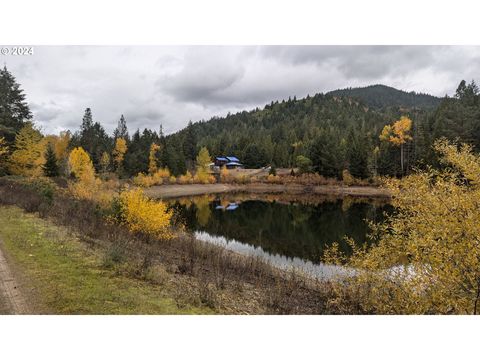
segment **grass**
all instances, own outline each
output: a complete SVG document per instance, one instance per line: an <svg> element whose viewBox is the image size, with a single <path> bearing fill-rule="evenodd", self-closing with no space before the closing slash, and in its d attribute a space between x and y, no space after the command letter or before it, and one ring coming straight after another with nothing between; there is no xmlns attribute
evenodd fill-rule
<svg viewBox="0 0 480 360"><path fill-rule="evenodd" d="M35 313L74 314L203 314L213 312L208 308L185 305L180 308L175 300L167 295L164 287L140 280L126 277L104 267L100 256L85 246L76 236L63 227L55 225L32 214L28 214L16 206L1 206L0 211L0 236L3 240L3 247L14 264L14 269L18 269L29 288L33 288L35 295L26 300L35 300Z"/></svg>

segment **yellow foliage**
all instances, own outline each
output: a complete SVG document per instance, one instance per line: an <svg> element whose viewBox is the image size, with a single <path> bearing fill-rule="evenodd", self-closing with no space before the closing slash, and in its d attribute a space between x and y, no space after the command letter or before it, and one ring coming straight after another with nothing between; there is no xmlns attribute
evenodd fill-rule
<svg viewBox="0 0 480 360"><path fill-rule="evenodd" d="M354 294L362 310L368 312L409 314L408 313L466 314L479 313L480 307L480 156L473 153L468 145L458 147L443 140L435 142L434 148L442 157L442 161L448 166L441 170L426 169L400 179L389 179L386 183L392 194L396 212L388 217L382 224L371 224L373 240L377 240L375 245L358 248L351 242L354 255L348 258L338 251L338 244L326 252L326 260L342 263L348 270L336 287L338 294Z"/></svg>
<svg viewBox="0 0 480 360"><path fill-rule="evenodd" d="M160 146L154 143L152 143L150 147L149 158L149 162L148 173L152 175L156 173L158 168L157 165L156 157L156 153L160 150Z"/></svg>
<svg viewBox="0 0 480 360"><path fill-rule="evenodd" d="M110 160L111 160L109 155L107 152L103 152L102 156L100 160L101 171L104 173L107 172L110 165Z"/></svg>
<svg viewBox="0 0 480 360"><path fill-rule="evenodd" d="M412 140L410 133L412 126L412 122L407 116L403 116L392 125L386 125L383 129L379 139L390 142L396 146L400 146L408 141Z"/></svg>
<svg viewBox="0 0 480 360"><path fill-rule="evenodd" d="M161 168L157 170L152 176L156 184L157 182L159 186L161 184L165 181L162 180L166 180L170 178L170 170L167 169L169 168Z"/></svg>
<svg viewBox="0 0 480 360"><path fill-rule="evenodd" d="M33 127L32 123L27 123L18 133L15 138L14 150L9 160L11 173L16 175L33 176L40 176L42 173L43 156L46 143L42 139L41 133Z"/></svg>
<svg viewBox="0 0 480 360"><path fill-rule="evenodd" d="M193 202L197 209L196 213L196 217L198 222L201 226L206 226L208 223L211 216L210 201L210 199L208 195L203 195L205 196L194 197Z"/></svg>
<svg viewBox="0 0 480 360"><path fill-rule="evenodd" d="M154 201L145 196L142 189L135 189L124 191L119 195L119 199L121 211L121 222L125 224L132 232L141 232L160 237L164 239L170 239L172 235L170 226L172 213L167 210L166 204L160 201Z"/></svg>
<svg viewBox="0 0 480 360"><path fill-rule="evenodd" d="M206 147L202 147L196 159L197 164L197 168L202 170L206 172L208 171L209 164L212 162L207 148Z"/></svg>
<svg viewBox="0 0 480 360"><path fill-rule="evenodd" d="M168 168L162 168L157 170L154 174L148 175L141 173L134 177L133 182L135 185L143 187L148 187L156 185L162 185L160 184L171 182L172 177ZM173 177L174 181L175 183L175 178Z"/></svg>
<svg viewBox="0 0 480 360"><path fill-rule="evenodd" d="M172 175L169 177L169 183L171 184L175 184L176 182L176 177Z"/></svg>
<svg viewBox="0 0 480 360"><path fill-rule="evenodd" d="M92 162L88 153L81 147L75 147L71 152L69 156L69 165L70 173L74 175L79 181L88 182L92 182L95 178L95 171Z"/></svg>
<svg viewBox="0 0 480 360"><path fill-rule="evenodd" d="M123 162L125 153L126 153L127 149L127 143L125 139L123 138L117 138L116 141L114 149L112 153L113 157L113 159L117 167L117 169L120 168Z"/></svg>
<svg viewBox="0 0 480 360"><path fill-rule="evenodd" d="M201 167L199 167L193 179L194 182L198 183L207 184L211 183L215 183L215 177L209 173Z"/></svg>
<svg viewBox="0 0 480 360"><path fill-rule="evenodd" d="M73 149L69 156L69 165L70 171L75 177L77 181L69 183L69 190L75 198L94 201L103 207L107 207L111 202L115 194L115 188L119 186L114 181L104 182L95 177L95 171L91 160L87 152L80 147Z"/></svg>
<svg viewBox="0 0 480 360"><path fill-rule="evenodd" d="M342 179L344 184L348 186L350 186L354 184L355 183L355 179L354 178L347 169L344 169L342 173Z"/></svg>
<svg viewBox="0 0 480 360"><path fill-rule="evenodd" d="M148 187L153 186L155 182L152 176L147 175L142 173L138 173L133 179L133 183L138 186L143 187Z"/></svg>
<svg viewBox="0 0 480 360"><path fill-rule="evenodd" d="M182 175L178 178L178 183L181 184L189 184L193 183L193 178L192 174L188 171L187 170L186 174Z"/></svg>
<svg viewBox="0 0 480 360"><path fill-rule="evenodd" d="M67 151L71 136L69 131L61 131L59 136L53 135L49 135L44 138L51 144L56 156L58 162L61 163L67 159L68 155Z"/></svg>
<svg viewBox="0 0 480 360"><path fill-rule="evenodd" d="M248 175L244 174L242 174L234 178L235 182L242 184L250 183L252 179ZM272 181L276 181L278 179L276 178L271 178ZM268 175L267 177L267 182L268 180Z"/></svg>
<svg viewBox="0 0 480 360"><path fill-rule="evenodd" d="M220 178L222 182L227 182L232 179L231 178L229 170L225 167L227 166L222 166L221 170L220 171Z"/></svg>
<svg viewBox="0 0 480 360"><path fill-rule="evenodd" d="M79 199L90 200L98 203L101 207L106 208L109 206L116 193L114 188L119 186L113 182L104 182L97 178L80 180L75 182L69 182L68 188L70 192L75 198Z"/></svg>

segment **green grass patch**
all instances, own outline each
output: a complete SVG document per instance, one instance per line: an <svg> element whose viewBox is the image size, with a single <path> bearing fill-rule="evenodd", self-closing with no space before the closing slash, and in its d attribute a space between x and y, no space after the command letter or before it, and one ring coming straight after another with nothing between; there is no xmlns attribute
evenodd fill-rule
<svg viewBox="0 0 480 360"><path fill-rule="evenodd" d="M101 256L88 249L71 233L65 228L54 225L34 215L28 214L16 207L0 207L0 236L3 240L5 250L26 279L29 287L34 287L40 299L33 299L42 312L58 314L200 314L211 313L210 309L191 306L179 307L173 298L169 297L161 286L122 276L102 266Z"/></svg>

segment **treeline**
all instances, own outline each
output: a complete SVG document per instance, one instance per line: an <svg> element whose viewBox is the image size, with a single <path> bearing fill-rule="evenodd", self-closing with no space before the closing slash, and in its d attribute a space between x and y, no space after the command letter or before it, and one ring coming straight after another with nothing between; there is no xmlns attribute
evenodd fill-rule
<svg viewBox="0 0 480 360"><path fill-rule="evenodd" d="M326 94L339 97L350 97L361 101L370 107L378 109L383 109L391 107L398 107L415 109L432 110L436 109L443 99L427 94L403 91L385 85L377 84L363 87L340 89L329 92Z"/></svg>
<svg viewBox="0 0 480 360"><path fill-rule="evenodd" d="M57 163L59 173L65 167L67 154L76 147L82 147L90 156L97 172L116 172L121 177L132 177L140 173L151 173L150 167L167 168L172 175L179 176L195 169L197 155L204 146L212 156L231 155L238 157L246 167L257 168L269 165L273 167L298 168L302 172L316 172L323 176L341 178L347 171L355 177L364 179L379 175L400 176L414 167L436 165L437 161L432 149L433 140L443 137L473 144L477 150L480 146L480 109L479 92L475 83L461 82L454 97L445 97L434 111L419 107L408 107L409 103L403 104L405 94L421 99L438 99L427 95L399 92L401 96L395 100L389 100L393 105L382 109L371 107L359 100L348 97L319 94L301 99L291 98L287 100L272 102L264 107L190 124L182 130L170 135L165 135L160 124L158 130L146 129L129 133L126 119L121 115L114 133L110 136L101 124L95 121L91 109L87 108L78 130L73 133L65 132L58 135L43 136L31 123L32 116L23 92L10 72L5 67L0 73L0 140L1 173L18 173L19 164L32 173L42 165ZM387 125L392 125L391 135L381 136ZM389 96L396 94L387 87L376 87L375 92L386 88ZM410 122L396 120L408 118ZM394 134L397 129L402 134ZM401 129L394 126L407 126ZM11 160L15 156L15 165Z"/></svg>

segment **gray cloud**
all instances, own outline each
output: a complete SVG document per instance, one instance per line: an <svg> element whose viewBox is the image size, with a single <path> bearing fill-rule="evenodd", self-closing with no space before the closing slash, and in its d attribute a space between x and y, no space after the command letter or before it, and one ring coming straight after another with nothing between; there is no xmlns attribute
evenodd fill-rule
<svg viewBox="0 0 480 360"><path fill-rule="evenodd" d="M47 132L57 132L64 129L76 130L79 126L86 106L92 108L94 120L101 122L109 132L113 131L121 114L125 115L131 133L137 128L148 127L157 130L162 123L167 133L181 129L190 120L195 121L263 105L271 101L295 96L299 97L345 87L381 83L405 90L426 92L440 96L453 93L460 79L477 80L480 73L480 47L446 46L188 46L133 46L125 47L103 46L36 46L34 56L2 58L25 90L36 122Z"/></svg>

